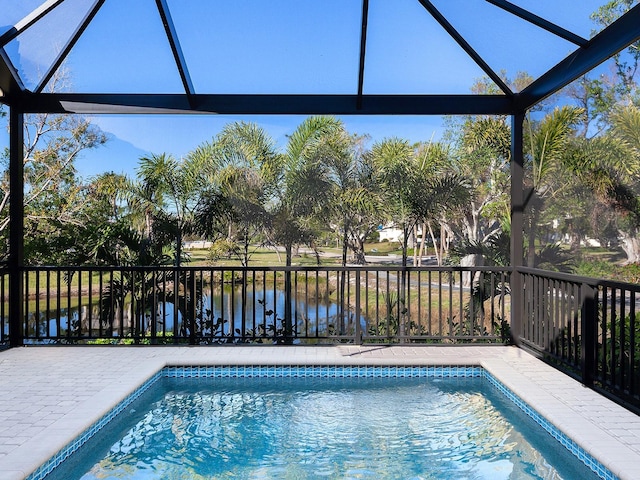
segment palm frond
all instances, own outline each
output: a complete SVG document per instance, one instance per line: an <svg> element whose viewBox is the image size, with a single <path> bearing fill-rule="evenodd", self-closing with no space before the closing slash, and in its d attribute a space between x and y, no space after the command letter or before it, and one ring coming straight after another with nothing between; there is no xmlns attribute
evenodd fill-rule
<svg viewBox="0 0 640 480"><path fill-rule="evenodd" d="M306 118L296 129L288 139L287 148L287 157L290 162L298 163L301 159L311 157L317 149L321 148L326 137L337 133L342 130L343 126L342 122L337 118L330 116L312 116ZM290 170L295 168L295 164L289 166Z"/></svg>
<svg viewBox="0 0 640 480"><path fill-rule="evenodd" d="M634 105L629 105L617 109L612 113L610 118L613 125L613 132L614 136L621 140L634 154L636 158L636 162L640 161L640 109Z"/></svg>
<svg viewBox="0 0 640 480"><path fill-rule="evenodd" d="M584 113L584 109L567 106L563 106L555 109L538 124L531 135L531 150L533 174L533 183L535 188L539 188L558 166L565 151L567 143L571 136L574 127Z"/></svg>

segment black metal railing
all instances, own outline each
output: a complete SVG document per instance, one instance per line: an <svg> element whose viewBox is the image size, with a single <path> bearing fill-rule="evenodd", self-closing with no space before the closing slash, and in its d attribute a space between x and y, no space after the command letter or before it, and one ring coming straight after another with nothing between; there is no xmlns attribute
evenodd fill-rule
<svg viewBox="0 0 640 480"><path fill-rule="evenodd" d="M577 377L583 382L640 409L640 326L636 317L636 306L640 298L640 285L580 277L520 267L517 272L523 276L524 294L522 309L521 344Z"/></svg>
<svg viewBox="0 0 640 480"><path fill-rule="evenodd" d="M434 268L368 267L231 267L199 268L130 267L126 268L36 267L24 269L24 304L23 339L26 344L71 343L183 343L198 344L221 343L333 343L337 342L414 343L504 342L507 337L510 304L508 268Z"/></svg>
<svg viewBox="0 0 640 480"><path fill-rule="evenodd" d="M250 343L306 344L329 343L435 343L442 344L515 342L589 385L640 411L640 326L636 320L636 305L640 297L640 285L594 279L528 268L367 266L363 267L181 267L29 267L23 269L23 303L11 311L23 311L19 343L10 328L9 271L0 271L0 347L15 344L195 344ZM511 283L521 285L512 296Z"/></svg>
<svg viewBox="0 0 640 480"><path fill-rule="evenodd" d="M0 348L4 348L10 346L9 325L9 269L4 268L0 270Z"/></svg>

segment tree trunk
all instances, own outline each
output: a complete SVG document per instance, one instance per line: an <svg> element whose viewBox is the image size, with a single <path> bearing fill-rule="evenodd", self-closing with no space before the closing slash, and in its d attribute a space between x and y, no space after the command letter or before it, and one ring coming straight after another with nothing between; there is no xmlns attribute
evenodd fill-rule
<svg viewBox="0 0 640 480"><path fill-rule="evenodd" d="M442 265L442 258L438 248L438 245L430 222L425 222L428 227L429 233L431 237L434 247L435 254L438 267Z"/></svg>
<svg viewBox="0 0 640 480"><path fill-rule="evenodd" d="M249 253L249 236L247 231L245 229L245 232L243 236L243 257L241 261L243 267L247 267L248 265Z"/></svg>
<svg viewBox="0 0 640 480"><path fill-rule="evenodd" d="M408 251L409 229L407 225L403 223L402 226L403 237L401 246L402 254L402 265L403 267L407 266Z"/></svg>
<svg viewBox="0 0 640 480"><path fill-rule="evenodd" d="M284 313L284 344L293 344L293 332L292 309L292 272L288 270L284 272L285 276L285 290ZM291 266L292 250L292 245L288 244L287 247L287 254L286 252L287 260L287 267Z"/></svg>
<svg viewBox="0 0 640 480"><path fill-rule="evenodd" d="M292 245L289 243L285 245L285 257L286 255L285 265L288 267L292 265Z"/></svg>
<svg viewBox="0 0 640 480"><path fill-rule="evenodd" d="M366 261L364 247L364 240L357 239L352 249L353 251L353 263L357 265L365 265Z"/></svg>
<svg viewBox="0 0 640 480"><path fill-rule="evenodd" d="M366 260L364 251L360 250L357 251L353 253L353 263L357 265L364 265L366 264Z"/></svg>
<svg viewBox="0 0 640 480"><path fill-rule="evenodd" d="M345 228L343 236L342 249L342 266L346 266L347 260L348 240L347 230L345 224Z"/></svg>
<svg viewBox="0 0 640 480"><path fill-rule="evenodd" d="M181 265L182 243L182 229L178 228L176 235L176 254L175 265L178 267L182 266Z"/></svg>
<svg viewBox="0 0 640 480"><path fill-rule="evenodd" d="M640 240L634 233L624 232L619 230L621 246L627 257L624 264L640 263Z"/></svg>
<svg viewBox="0 0 640 480"><path fill-rule="evenodd" d="M414 223L413 228L412 226L413 236L413 266L419 265L418 264L418 252L419 248L417 246L417 241L418 237L417 230L417 223Z"/></svg>
<svg viewBox="0 0 640 480"><path fill-rule="evenodd" d="M471 254L467 255L460 260L460 266L463 267L484 266L484 257L480 254ZM473 273L469 271L462 271L462 287L469 287L475 284L479 281L480 272Z"/></svg>
<svg viewBox="0 0 640 480"><path fill-rule="evenodd" d="M535 267L535 242L537 230L537 224L539 217L538 213L534 212L531 216L528 240L527 266L531 268Z"/></svg>
<svg viewBox="0 0 640 480"><path fill-rule="evenodd" d="M420 244L418 257L418 261L417 265L422 267L422 261L425 251L426 236L427 226L426 222L423 222L422 229L422 235Z"/></svg>
<svg viewBox="0 0 640 480"><path fill-rule="evenodd" d="M346 325L345 320L345 302L346 280L346 271L340 271L338 274L340 278L339 294L338 299L338 310L339 332L340 336L344 334ZM344 228L342 246L342 267L346 266L347 260L348 239L347 228L348 224L345 221Z"/></svg>
<svg viewBox="0 0 640 480"><path fill-rule="evenodd" d="M445 246L447 242L446 236L446 232L443 224L441 222L440 227L440 254L441 262L443 261L445 252ZM448 252L448 244L446 247L446 251Z"/></svg>
<svg viewBox="0 0 640 480"><path fill-rule="evenodd" d="M145 234L148 240L149 238L150 240L152 233L152 218L149 210L147 209L145 213Z"/></svg>

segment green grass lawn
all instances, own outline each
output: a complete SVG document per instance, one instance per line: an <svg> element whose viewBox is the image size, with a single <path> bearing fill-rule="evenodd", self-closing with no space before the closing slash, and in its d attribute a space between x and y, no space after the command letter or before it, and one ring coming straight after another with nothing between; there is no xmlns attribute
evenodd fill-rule
<svg viewBox="0 0 640 480"><path fill-rule="evenodd" d="M249 266L284 266L286 261L284 251L278 253L274 249L258 247L251 250ZM388 242L365 243L365 255L382 256L388 256L392 255L401 256L402 252L400 244ZM321 253L320 265L330 266L335 265L340 265L342 252L341 248L329 247L322 247L318 249ZM299 254L294 256L292 260L292 266L314 266L318 264L315 254L307 249L301 248ZM209 266L208 249L192 249L187 251L190 258L189 266ZM218 260L213 266L240 266L240 261L235 258ZM433 254L432 249L426 249L425 255ZM408 256L413 257L413 249L408 249Z"/></svg>
<svg viewBox="0 0 640 480"><path fill-rule="evenodd" d="M254 266L285 266L286 258L284 252L277 252L273 249L263 248L255 248L251 250L249 261L249 267ZM219 260L212 264L208 259L208 249L194 249L188 251L190 258L189 266L240 266L240 260L233 258ZM317 261L316 257L312 252L302 251L297 255L293 255L292 266L313 266L317 265ZM321 252L328 254L320 258L320 265L340 265L340 260L341 250L332 248L322 248Z"/></svg>

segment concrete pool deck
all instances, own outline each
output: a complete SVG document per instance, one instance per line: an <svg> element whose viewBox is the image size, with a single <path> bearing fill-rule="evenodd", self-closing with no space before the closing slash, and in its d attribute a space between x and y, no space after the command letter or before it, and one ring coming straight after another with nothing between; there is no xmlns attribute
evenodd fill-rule
<svg viewBox="0 0 640 480"><path fill-rule="evenodd" d="M278 346L114 347L32 347L16 348L0 352L0 479L8 480L25 478L148 379L165 366L262 365L480 365L621 479L631 480L640 478L640 417L624 409L518 348L498 346L426 346L338 345L334 346Z"/></svg>

